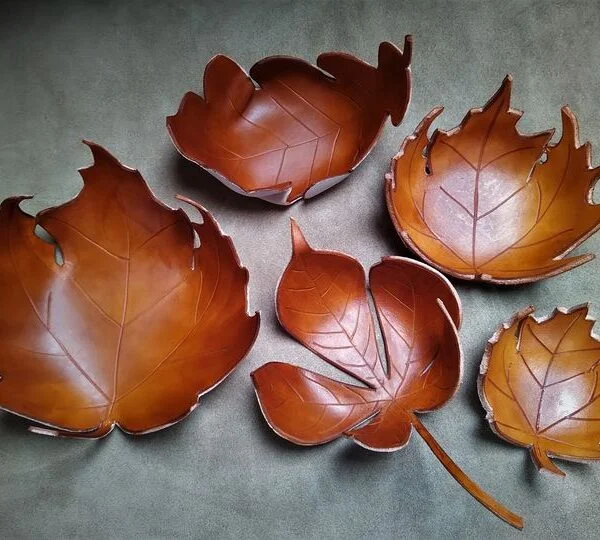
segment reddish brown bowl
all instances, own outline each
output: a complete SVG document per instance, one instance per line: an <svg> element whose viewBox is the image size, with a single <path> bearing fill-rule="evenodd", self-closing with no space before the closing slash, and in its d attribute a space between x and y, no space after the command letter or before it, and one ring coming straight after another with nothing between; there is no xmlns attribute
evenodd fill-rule
<svg viewBox="0 0 600 540"><path fill-rule="evenodd" d="M4 200L0 208L0 407L48 427L30 429L43 434L92 438L105 437L116 426L129 433L142 434L166 427L182 419L196 407L199 397L220 383L241 361L252 345L259 327L258 315L247 315L247 270L240 266L233 244L206 210L189 200L202 215L203 224L191 223L185 212L167 207L155 198L139 173L122 165L102 147L89 143L95 163L81 172L85 185L76 198L60 206L44 210L34 218L20 210L21 196ZM33 233L37 225L51 234L62 252L62 265L55 260L55 246L43 241ZM200 247L194 248L194 233L200 238Z"/></svg>
<svg viewBox="0 0 600 540"><path fill-rule="evenodd" d="M499 90L483 108L471 110L458 127L448 132L436 130L430 140L427 132L435 118L442 112L441 108L434 109L405 141L398 155L393 159L391 172L386 178L386 193L389 212L403 241L424 259L444 272L460 278L481 280L502 284L531 282L565 272L592 259L594 255L565 256L600 227L600 205L593 205L592 191L600 170L590 168L590 145L579 145L576 118L568 107L562 109L562 138L557 144L548 144L555 130L529 135L522 135L515 126L523 113L510 108L511 78L507 77Z"/></svg>
<svg viewBox="0 0 600 540"><path fill-rule="evenodd" d="M458 330L461 320L461 304L455 289L443 275L423 263L402 257L387 257L370 269L367 288L364 271L358 261L342 253L316 250L310 247L297 225L292 221L292 257L279 283L276 304L278 320L293 337L324 360L352 377L355 382L347 383L286 363L269 361L251 374L262 413L270 427L279 435L299 445L313 445L326 443L345 436L369 450L388 452L398 450L407 445L414 428L453 477L476 499L502 519L519 529L523 527L522 519L495 500L467 476L445 452L419 418L419 414L440 409L454 396L460 384L462 359ZM380 355L369 301L371 294L385 348L385 359Z"/></svg>
<svg viewBox="0 0 600 540"><path fill-rule="evenodd" d="M480 369L479 394L492 430L502 438L514 444L528 448L538 468L561 476L565 474L554 464L551 457L569 460L600 460L600 340L591 332L595 320L588 317L588 305L581 305L568 310L558 307L549 317L538 319L532 317L535 309L531 306L516 314L508 321L500 326L488 343Z"/></svg>
<svg viewBox="0 0 600 540"><path fill-rule="evenodd" d="M406 36L403 53L392 43L380 43L377 68L349 54L338 52L324 53L317 58L317 67L297 58L280 56L267 57L250 68L250 76L230 58L218 54L207 64L204 75L204 98L189 91L184 97L176 114L167 118L167 126L172 140L181 155L203 167L237 193L284 205L290 204L300 199L313 197L343 180L364 159L374 146L389 114L394 125L401 122L409 103L411 82L410 69L412 38Z"/></svg>

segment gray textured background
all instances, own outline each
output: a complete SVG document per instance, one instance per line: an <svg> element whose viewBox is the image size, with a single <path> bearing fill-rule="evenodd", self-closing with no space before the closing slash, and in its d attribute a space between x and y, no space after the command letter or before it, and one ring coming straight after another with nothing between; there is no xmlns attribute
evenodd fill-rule
<svg viewBox="0 0 600 540"><path fill-rule="evenodd" d="M389 455L372 454L344 440L313 449L294 447L269 432L256 405L248 373L267 360L284 360L332 373L278 327L273 306L274 287L290 255L288 217L296 216L313 246L346 251L368 266L388 254L406 254L392 227L383 202L382 177L400 143L435 104L447 107L437 125L447 129L458 123L469 107L483 105L509 71L515 75L513 105L527 112L519 127L528 131L560 126L560 106L569 103L581 121L581 137L600 149L600 71L600 2L330 2L21 2L1 5L0 23L0 198L23 193L37 196L25 206L31 212L68 200L82 185L76 170L91 163L88 150L79 142L84 136L105 146L124 163L139 169L160 198L174 206L177 191L206 204L234 240L242 261L250 269L250 307L262 310L262 328L254 349L234 374L209 396L186 421L161 433L134 439L117 432L100 442L58 440L29 434L24 421L0 412L0 537L140 537L305 538L490 537L520 537L518 533L483 509L447 474L416 434L406 449ZM226 53L246 67L268 54L293 54L313 61L321 51L345 50L374 62L380 40L402 43L405 32L414 34L414 93L409 112L399 129L387 124L379 145L349 180L314 200L285 209L240 197L176 155L165 130L165 116L174 113L185 90L200 88L204 64L216 53ZM564 480L537 473L526 451L500 441L490 432L476 394L475 379L484 345L498 323L531 302L543 316L555 306L598 300L600 261L596 260L567 274L532 285L508 288L456 283L464 305L465 375L459 394L444 409L424 417L424 423L465 470L486 489L526 518L525 538L598 537L600 464L559 463L568 474ZM577 250L600 252L600 233Z"/></svg>

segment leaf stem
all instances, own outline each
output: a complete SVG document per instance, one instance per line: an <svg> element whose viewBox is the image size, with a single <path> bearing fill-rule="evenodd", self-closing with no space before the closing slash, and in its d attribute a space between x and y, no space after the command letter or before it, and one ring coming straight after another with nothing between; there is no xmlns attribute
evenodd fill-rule
<svg viewBox="0 0 600 540"><path fill-rule="evenodd" d="M534 462L538 469L543 470L561 477L565 477L565 473L559 468L553 462L542 448L536 443L530 449L532 458Z"/></svg>
<svg viewBox="0 0 600 540"><path fill-rule="evenodd" d="M415 414L411 414L414 427L438 459L446 469L464 489L489 510L495 514L500 518L515 528L522 529L524 525L522 517L510 511L484 491L463 472L458 466L446 453L418 418Z"/></svg>

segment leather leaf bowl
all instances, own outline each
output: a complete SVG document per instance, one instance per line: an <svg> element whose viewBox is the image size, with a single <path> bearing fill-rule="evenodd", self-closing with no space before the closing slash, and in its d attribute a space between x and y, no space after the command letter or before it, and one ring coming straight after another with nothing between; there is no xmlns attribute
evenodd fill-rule
<svg viewBox="0 0 600 540"><path fill-rule="evenodd" d="M248 270L241 267L232 243L205 209L188 200L202 215L203 224L191 223L183 209L174 210L158 202L139 173L122 165L103 148L88 142L95 164L81 171L85 186L76 198L62 205L42 211L34 218L21 211L19 204L25 197L6 198L0 209L0 408L49 427L29 429L44 434L94 438L105 436L116 426L133 435L151 432L179 421L196 407L199 396L216 386L237 366L253 344L259 325L259 315L246 315ZM43 241L33 233L36 226L42 227L55 239L62 255L62 264L56 263L55 246ZM202 244L194 249L194 232Z"/></svg>
<svg viewBox="0 0 600 540"><path fill-rule="evenodd" d="M176 114L167 118L167 127L174 145L184 157L206 169L237 193L285 205L293 203L303 197L313 197L341 181L363 160L373 147L389 114L394 125L401 122L409 103L411 82L410 71L412 40L407 35L402 53L395 45L385 42L380 45L378 63L376 68L349 54L338 52L324 53L317 58L317 67L297 58L280 56L267 57L250 68L250 77L231 59L222 55L215 56L206 67L204 75L204 98L189 91L184 97Z"/></svg>
<svg viewBox="0 0 600 540"><path fill-rule="evenodd" d="M378 451L394 451L406 446L414 427L448 471L481 503L513 526L522 527L522 519L494 500L465 475L437 443L416 414L439 409L456 393L460 382L462 357L457 328L461 320L461 306L456 291L443 275L421 263L401 257L389 257L372 267L369 274L370 287L384 340L387 362L381 362L362 266L354 259L341 253L313 250L306 242L298 226L292 222L293 253L291 260L282 277L277 292L277 313L281 324L293 337L324 360L352 377L356 383L344 383L287 363L270 362L253 372L252 376L261 409L268 423L277 434L299 445L317 445L345 436L368 449Z"/></svg>
<svg viewBox="0 0 600 540"><path fill-rule="evenodd" d="M600 340L592 334L593 319L587 318L588 306L584 305L567 310L557 308L547 319L537 320L533 317L534 308L530 306L517 314L499 328L488 343L481 366L479 381L479 396L488 414L487 418L494 432L511 443L529 448L534 462L541 469L564 477L563 473L548 456L569 460L600 460Z"/></svg>
<svg viewBox="0 0 600 540"><path fill-rule="evenodd" d="M415 252L442 271L459 278L480 280L504 284L531 282L559 274L591 260L594 255L565 256L600 227L600 206L592 203L592 189L600 173L600 168L590 168L590 144L579 145L576 118L568 106L562 109L562 137L557 144L549 144L553 130L531 135L522 135L515 126L523 113L509 108L512 80L509 75L498 91L483 108L471 110L458 127L448 132L438 130L428 139L428 129L443 109L437 108L430 112L412 135L405 140L399 153L393 160L391 173L386 176L386 192L388 208L400 237Z"/></svg>

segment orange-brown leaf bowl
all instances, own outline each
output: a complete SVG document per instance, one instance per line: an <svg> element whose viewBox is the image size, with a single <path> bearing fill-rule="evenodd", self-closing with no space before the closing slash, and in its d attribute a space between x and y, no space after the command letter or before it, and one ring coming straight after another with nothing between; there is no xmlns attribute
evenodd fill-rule
<svg viewBox="0 0 600 540"><path fill-rule="evenodd" d="M600 227L600 205L593 204L592 193L600 168L590 168L590 144L579 145L576 118L567 106L562 109L562 137L557 144L548 144L555 130L529 135L522 135L515 126L523 113L509 108L512 80L509 75L492 99L481 109L471 109L458 127L448 132L438 130L428 139L428 129L443 109L437 108L430 112L412 135L405 140L399 153L392 161L392 170L386 177L387 205L397 231L409 248L442 271L455 277L507 284L531 282L559 274L591 260L594 255L565 256Z"/></svg>
<svg viewBox="0 0 600 540"><path fill-rule="evenodd" d="M273 56L261 60L250 69L250 77L230 58L218 54L207 64L204 75L204 98L189 91L184 97L176 114L167 118L167 127L174 145L184 157L204 168L237 193L284 205L290 204L300 199L313 197L343 180L364 159L374 146L389 114L394 125L401 122L409 103L411 83L410 69L412 39L406 36L403 53L392 43L381 43L376 68L349 54L338 52L323 53L317 58L317 67L295 57Z"/></svg>
<svg viewBox="0 0 600 540"><path fill-rule="evenodd" d="M557 308L549 317L539 320L533 317L534 308L530 306L499 327L486 346L478 381L480 399L488 414L487 418L493 431L507 441L530 449L531 455L538 468L561 476L565 474L551 461L550 456L568 460L600 460L600 340L592 332L594 320L588 317L588 304L569 309Z"/></svg>
<svg viewBox="0 0 600 540"><path fill-rule="evenodd" d="M292 222L293 255L278 285L276 307L280 323L293 337L324 360L352 377L356 383L348 384L290 364L271 361L253 372L252 377L261 409L268 423L277 434L297 444L312 445L325 443L345 435L369 450L394 451L406 446L414 427L452 476L482 504L515 527L522 527L522 520L488 495L453 462L422 423L417 414L442 408L454 395L460 384L462 357L457 328L461 320L460 300L454 288L442 274L420 262L400 257L387 257L370 269L369 276L370 287L383 338L387 360L381 361L363 268L355 259L341 253L312 250L297 225Z"/></svg>
<svg viewBox="0 0 600 540"><path fill-rule="evenodd" d="M124 167L102 147L88 142L95 164L80 171L85 185L74 199L62 205L42 211L34 219L19 208L24 196L5 199L0 208L0 407L47 427L31 427L32 431L51 435L91 438L106 436L116 426L131 434L142 434L166 427L181 420L195 408L201 395L215 387L234 369L250 349L259 329L259 315L247 315L247 270L241 266L230 238L224 235L211 215L202 207L187 199L202 215L202 224L192 223L182 209L173 210L156 199L138 171ZM56 241L56 246L40 239L33 231L40 226ZM194 247L196 233L201 247Z"/></svg>

